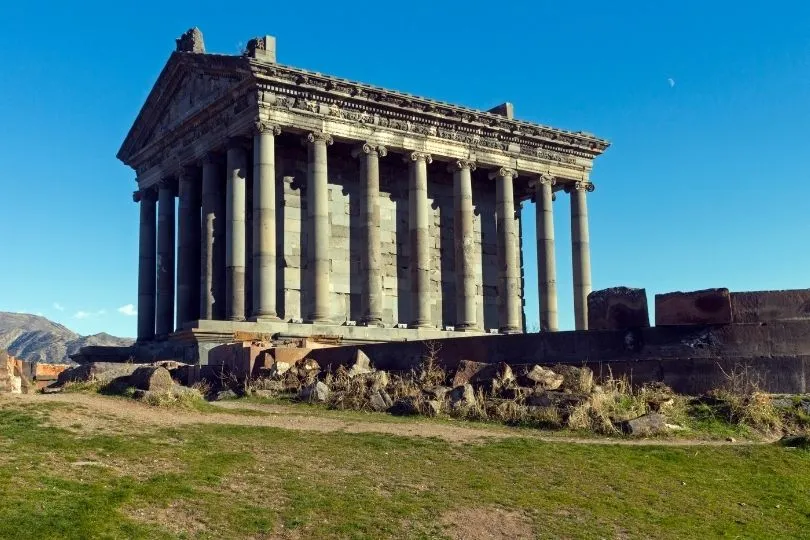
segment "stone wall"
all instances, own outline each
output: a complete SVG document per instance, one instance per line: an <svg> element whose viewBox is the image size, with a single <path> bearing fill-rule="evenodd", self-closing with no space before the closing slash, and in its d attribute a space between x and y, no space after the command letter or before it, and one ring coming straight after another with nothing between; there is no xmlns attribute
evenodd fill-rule
<svg viewBox="0 0 810 540"><path fill-rule="evenodd" d="M363 248L359 208L361 174L360 163L351 156L351 146L335 142L328 150L331 281L330 286L333 322L361 319L361 295L363 284L360 269L360 255ZM306 318L312 300L307 293L306 244L310 240L308 232L306 181L307 160L306 149L292 136L280 136L277 140L276 160L278 199L284 203L277 208L278 254L279 289L278 294L279 316L285 320ZM383 321L386 326L411 322L413 317L410 294L409 251L408 167L397 153L380 159L380 227L383 298ZM432 245L431 298L432 319L437 328L456 324L453 178L445 162L434 162L428 167L430 200L433 217L431 228ZM479 322L486 329L498 327L497 262L497 241L494 182L488 179L485 171L475 171L473 175L474 225L476 241L473 247L479 262L476 268L477 316Z"/></svg>

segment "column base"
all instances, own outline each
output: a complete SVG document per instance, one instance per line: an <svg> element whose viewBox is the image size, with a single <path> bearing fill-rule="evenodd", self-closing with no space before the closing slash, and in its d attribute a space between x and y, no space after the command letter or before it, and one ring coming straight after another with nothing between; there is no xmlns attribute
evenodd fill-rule
<svg viewBox="0 0 810 540"><path fill-rule="evenodd" d="M428 322L413 322L408 325L409 330L410 329L436 329L435 325L432 324Z"/></svg>
<svg viewBox="0 0 810 540"><path fill-rule="evenodd" d="M498 330L500 334L517 334L521 333L521 329L514 327L503 327Z"/></svg>
<svg viewBox="0 0 810 540"><path fill-rule="evenodd" d="M312 324L331 325L335 325L335 324L332 320L328 319L317 319L311 318L309 319L304 319L303 322L305 324Z"/></svg>
<svg viewBox="0 0 810 540"><path fill-rule="evenodd" d="M362 319L357 322L358 326L384 328L385 326L381 319L372 318L374 319Z"/></svg>
<svg viewBox="0 0 810 540"><path fill-rule="evenodd" d="M255 315L248 318L247 321L252 322L281 322L281 320L278 316L274 315Z"/></svg>
<svg viewBox="0 0 810 540"><path fill-rule="evenodd" d="M476 325L470 324L459 324L454 327L455 332L482 332L481 328L477 327Z"/></svg>

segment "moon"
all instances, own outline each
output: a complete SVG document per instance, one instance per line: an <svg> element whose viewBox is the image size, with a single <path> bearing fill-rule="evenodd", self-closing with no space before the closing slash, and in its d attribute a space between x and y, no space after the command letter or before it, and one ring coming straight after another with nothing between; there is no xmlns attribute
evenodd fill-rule
<svg viewBox="0 0 810 540"><path fill-rule="evenodd" d="M675 86L675 80L672 78L668 78L667 81L671 89L672 88Z"/></svg>

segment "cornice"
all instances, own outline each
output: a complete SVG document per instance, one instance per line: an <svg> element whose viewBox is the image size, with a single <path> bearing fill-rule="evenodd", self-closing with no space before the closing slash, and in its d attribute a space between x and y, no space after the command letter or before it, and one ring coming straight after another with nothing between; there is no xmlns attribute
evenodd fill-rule
<svg viewBox="0 0 810 540"><path fill-rule="evenodd" d="M574 155L593 159L610 146L608 141L585 133L568 131L519 120L511 120L497 114L463 107L305 70L293 67L251 60L250 65L261 91L268 91L260 97L266 105L293 109L345 119L350 121L455 140L477 146L482 146L509 151L510 143L520 146L520 154L571 164Z"/></svg>

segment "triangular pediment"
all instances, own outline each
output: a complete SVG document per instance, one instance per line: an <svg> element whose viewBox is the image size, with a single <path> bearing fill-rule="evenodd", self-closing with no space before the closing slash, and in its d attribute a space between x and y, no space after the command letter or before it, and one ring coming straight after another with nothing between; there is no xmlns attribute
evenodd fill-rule
<svg viewBox="0 0 810 540"><path fill-rule="evenodd" d="M126 138L118 154L119 159L131 165L130 159L155 141L184 123L222 98L230 94L249 74L238 57L227 57L212 55L181 53L174 53L161 73Z"/></svg>

